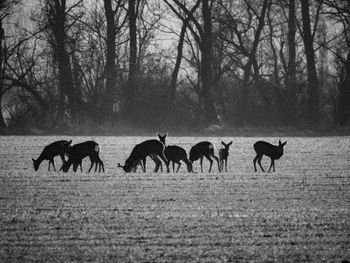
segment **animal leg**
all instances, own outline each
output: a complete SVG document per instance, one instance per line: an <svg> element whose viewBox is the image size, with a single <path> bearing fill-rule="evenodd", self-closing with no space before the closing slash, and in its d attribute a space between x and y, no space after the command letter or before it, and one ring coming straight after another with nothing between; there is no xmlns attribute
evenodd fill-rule
<svg viewBox="0 0 350 263"><path fill-rule="evenodd" d="M89 169L88 172L89 173L90 172L92 168L95 163L94 158L91 157L93 156L89 156L91 164Z"/></svg>
<svg viewBox="0 0 350 263"><path fill-rule="evenodd" d="M257 172L256 163L256 162L259 158L259 155L257 154L253 161L254 167L254 171Z"/></svg>
<svg viewBox="0 0 350 263"><path fill-rule="evenodd" d="M261 163L262 157L264 156L260 155L258 161L258 163L263 172L265 172L265 171L262 166Z"/></svg>
<svg viewBox="0 0 350 263"><path fill-rule="evenodd" d="M170 171L169 167L170 161L168 161L164 155L164 154L162 151L161 154L159 156L165 164L167 168L167 173L171 172Z"/></svg>
<svg viewBox="0 0 350 263"><path fill-rule="evenodd" d="M142 159L143 167L143 171L145 174L146 170L146 157ZM142 167L142 166L141 165L141 167Z"/></svg>
<svg viewBox="0 0 350 263"><path fill-rule="evenodd" d="M181 165L181 162L177 162L178 166L178 167L176 171L177 174L179 170Z"/></svg>
<svg viewBox="0 0 350 263"><path fill-rule="evenodd" d="M205 156L208 160L210 163L209 172L211 172L213 161L210 157L210 155L205 155ZM219 166L219 170L220 172L220 168Z"/></svg>
<svg viewBox="0 0 350 263"><path fill-rule="evenodd" d="M203 163L203 156L200 157L200 162L201 172L203 173L202 165Z"/></svg>
<svg viewBox="0 0 350 263"><path fill-rule="evenodd" d="M105 172L104 165L103 161L100 159L99 162L100 166L99 167L99 172L101 169L102 167L102 172Z"/></svg>
<svg viewBox="0 0 350 263"><path fill-rule="evenodd" d="M52 160L51 160L54 171L56 171L54 160L53 158Z"/></svg>

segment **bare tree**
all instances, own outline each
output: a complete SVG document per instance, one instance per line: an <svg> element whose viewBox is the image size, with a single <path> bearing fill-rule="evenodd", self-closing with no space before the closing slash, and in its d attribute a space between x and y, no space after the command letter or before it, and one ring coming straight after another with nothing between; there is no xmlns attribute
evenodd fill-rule
<svg viewBox="0 0 350 263"><path fill-rule="evenodd" d="M109 118L113 110L113 106L116 90L116 36L121 27L123 26L126 21L127 16L124 16L124 18L119 25L117 19L120 15L119 13L123 11L124 6L127 2L124 0L115 0L115 8L113 9L113 0L104 0L104 6L107 25L106 53L105 76L105 84L106 88L104 96L104 103L103 101L104 109L104 115Z"/></svg>
<svg viewBox="0 0 350 263"><path fill-rule="evenodd" d="M166 2L180 19L184 20L180 12L179 12L172 6L176 5L187 15L191 22L188 26L201 52L200 75L202 90L200 95L203 97L203 103L204 119L207 125L217 121L217 117L216 110L214 106L214 100L213 65L213 41L212 37L213 31L212 9L215 1L203 0L201 2L201 13L200 17L196 17L186 4L178 0L174 0L172 5L168 0Z"/></svg>
<svg viewBox="0 0 350 263"><path fill-rule="evenodd" d="M295 123L296 111L296 83L297 85L296 78L296 45L295 40L296 32L296 28L295 0L289 0L288 19L288 64L286 80L287 94L286 121L289 123Z"/></svg>
<svg viewBox="0 0 350 263"><path fill-rule="evenodd" d="M313 43L313 35L311 29L310 15L309 8L309 0L301 0L301 6L303 25L303 38L305 50L307 65L308 83L309 89L308 87L307 115L307 119L312 123L317 124L319 121L319 102L318 79L316 70L315 57Z"/></svg>
<svg viewBox="0 0 350 263"><path fill-rule="evenodd" d="M6 66L9 54L8 53L8 48L6 45L5 38L6 40L5 30L3 25L3 21L13 13L13 9L17 4L18 6L19 1L15 0L5 0L0 2L0 130L6 127L6 126L2 109L2 98L4 95L9 89L5 87L5 76Z"/></svg>
<svg viewBox="0 0 350 263"><path fill-rule="evenodd" d="M324 10L324 14L329 18L342 26L341 34L336 37L340 43L339 42L340 46L344 46L344 48L338 48L338 50L334 50L331 52L335 54L337 60L342 64L339 74L339 78L338 89L339 93L337 102L336 119L339 125L344 126L350 124L350 3L347 1L335 0L317 0L321 3L328 7Z"/></svg>
<svg viewBox="0 0 350 263"><path fill-rule="evenodd" d="M237 52L244 57L246 62L242 64L243 74L240 96L239 119L239 123L241 126L245 126L247 120L248 102L249 83L252 76L252 68L256 79L259 74L258 70L259 68L256 55L262 31L265 25L265 19L267 11L271 5L271 0L264 0L262 4L260 14L249 0L244 1L247 17L241 20L237 17L234 17L230 10L231 9L224 4L222 6L226 12L227 19L225 22L230 34L228 35L221 35L221 37L231 45L232 45ZM254 23L256 23L256 27L254 27ZM251 39L251 34L254 37Z"/></svg>
<svg viewBox="0 0 350 263"><path fill-rule="evenodd" d="M78 113L81 102L77 88L74 83L70 57L67 45L68 38L67 31L73 24L68 24L68 19L67 17L74 7L76 7L82 4L82 0L77 2L72 6L68 8L66 4L66 0L51 0L47 2L43 11L46 13L47 21L47 28L52 36L51 44L54 51L55 57L57 59L58 69L58 75L60 91L60 103L58 113L58 118L64 117L64 100L66 96L68 99L70 112L74 120L78 117ZM76 22L74 19L72 23Z"/></svg>
<svg viewBox="0 0 350 263"><path fill-rule="evenodd" d="M138 71L137 54L137 18L138 14L137 10L141 0L128 0L128 11L129 33L129 68L128 83L126 91L126 99L125 104L126 111L132 119L135 112L134 109L135 86L137 82Z"/></svg>

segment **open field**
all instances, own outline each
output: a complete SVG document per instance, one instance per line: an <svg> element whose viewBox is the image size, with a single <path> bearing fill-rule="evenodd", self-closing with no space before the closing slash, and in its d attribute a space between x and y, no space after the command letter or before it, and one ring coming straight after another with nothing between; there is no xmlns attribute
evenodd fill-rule
<svg viewBox="0 0 350 263"><path fill-rule="evenodd" d="M63 262L95 261L189 262L341 262L350 258L350 137L312 138L288 138L284 156L276 162L276 173L254 173L252 162L255 155L252 145L258 138L223 138L226 142L233 139L229 160L229 173L218 174L215 163L213 173L187 174L184 164L178 173L153 173L153 164L148 160L148 173L126 174L115 166L117 162L124 162L135 143L143 141L146 137L72 137L74 144L92 138L102 145L101 158L105 161L106 173L86 173L89 161L84 162L84 172L70 173L47 172L48 161L43 163L38 172L34 172L30 158L39 156L43 146L62 137L22 137L10 136L0 138L0 262L56 261ZM222 138L170 137L166 143L180 145L187 150L197 141L208 139L218 148ZM264 156L263 167L269 168L269 160ZM264 138L275 144L279 138ZM60 167L61 161L56 157L56 168ZM200 171L198 161L194 166L196 171ZM205 171L209 164L205 159Z"/></svg>

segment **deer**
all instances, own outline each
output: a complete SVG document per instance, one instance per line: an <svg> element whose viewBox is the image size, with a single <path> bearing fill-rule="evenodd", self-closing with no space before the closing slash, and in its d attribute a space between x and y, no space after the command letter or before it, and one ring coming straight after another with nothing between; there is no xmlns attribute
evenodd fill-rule
<svg viewBox="0 0 350 263"><path fill-rule="evenodd" d="M172 162L173 166L173 172L175 172L175 163L179 165L178 166L176 172L178 172L180 168L181 164L180 160L186 163L188 172L192 172L193 170L192 163L188 160L186 151L181 147L176 145L173 145L169 146L165 146L165 147L164 154L168 162L167 163L167 169L169 169L170 162ZM155 167L154 171L157 173L160 167L161 171L162 172L163 172L163 168L162 163L158 157L158 156L154 155L150 155L150 156L155 163ZM161 142L165 145L165 141L167 134L163 135L163 136L158 133L158 137L160 142Z"/></svg>
<svg viewBox="0 0 350 263"><path fill-rule="evenodd" d="M192 164L187 157L187 155L186 151L182 147L175 145L169 145L171 146L166 146L164 153L165 153L165 157L166 157L168 161L168 166L172 161L173 171L174 173L175 169L175 163L179 165L178 166L176 172L176 173L179 171L181 164L180 160L181 161L183 161L187 166L187 171L189 172L193 172L193 168Z"/></svg>
<svg viewBox="0 0 350 263"><path fill-rule="evenodd" d="M210 163L209 173L210 172L211 172L213 161L211 157L215 159L217 162L219 172L221 172L219 161L218 157L214 155L214 145L211 143L207 141L202 141L193 146L190 150L189 161L192 163L200 158L201 172L203 172L202 164L203 162L203 157L206 157Z"/></svg>
<svg viewBox="0 0 350 263"><path fill-rule="evenodd" d="M155 165L154 172L158 172L159 168L161 169L161 172L163 172L163 168L162 163L160 159L156 154L150 154L149 157L154 161ZM138 165L140 165L142 170L144 170L144 166L143 163L147 164L146 163L146 158L143 159L138 162L133 164L133 168L131 170L134 172L136 172ZM163 143L165 147L165 140L167 136L167 133L163 135L160 135L158 132L157 134L159 141ZM121 167L119 164L118 167Z"/></svg>
<svg viewBox="0 0 350 263"><path fill-rule="evenodd" d="M265 172L261 164L261 160L264 154L265 155L269 157L270 157L271 161L270 167L268 171L269 173L271 169L273 166L273 172L275 172L275 160L276 160L280 159L283 154L284 146L285 146L287 142L286 140L283 144L279 139L279 143L278 146L273 145L265 141L259 141L254 144L254 149L257 155L256 156L253 161L254 165L254 171L257 172L256 163L257 160L262 171Z"/></svg>
<svg viewBox="0 0 350 263"><path fill-rule="evenodd" d="M229 154L229 148L231 145L233 141L230 142L226 144L225 142L221 141L221 143L223 146L224 147L219 150L219 158L220 168L222 172L223 170L224 162L225 164L225 172L227 172L227 161Z"/></svg>
<svg viewBox="0 0 350 263"><path fill-rule="evenodd" d="M146 157L149 156L153 157L156 156L160 158L166 165L167 167L167 171L169 172L168 166L167 164L168 162L164 154L165 145L161 141L154 139L150 139L152 140L147 140L139 144L135 145L130 155L126 160L124 165L117 163L118 167L122 168L127 173L136 171L136 168L139 163L141 163L141 167L144 173L145 171L146 173Z"/></svg>
<svg viewBox="0 0 350 263"><path fill-rule="evenodd" d="M50 171L50 169L51 163L55 172L56 170L54 161L54 157L59 155L61 157L62 163L62 167L65 163L65 158L64 156L69 147L72 142L72 140L68 141L64 140L60 140L52 143L44 147L43 151L40 155L36 160L32 158L34 169L36 172L38 169L43 160L49 160L48 171Z"/></svg>
<svg viewBox="0 0 350 263"><path fill-rule="evenodd" d="M66 154L68 156L68 160L62 167L63 172L68 172L71 165L73 165L73 170L75 173L80 165L80 169L82 173L82 161L85 157L89 157L91 162L90 169L89 167L88 173L90 172L94 165L95 165L95 173L97 170L97 168L99 168L99 172L103 171L104 173L104 164L99 155L100 149L100 145L94 141L86 141L72 146L70 146Z"/></svg>

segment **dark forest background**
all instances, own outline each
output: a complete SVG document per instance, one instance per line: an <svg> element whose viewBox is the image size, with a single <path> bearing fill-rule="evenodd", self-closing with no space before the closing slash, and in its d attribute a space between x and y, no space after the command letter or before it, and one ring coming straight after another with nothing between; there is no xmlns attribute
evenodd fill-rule
<svg viewBox="0 0 350 263"><path fill-rule="evenodd" d="M132 131L159 130L182 132L194 130L265 129L273 131L279 129L307 129L318 131L350 130L350 1L344 0L160 0L79 0L73 1L57 0L35 1L1 0L0 5L0 127L2 133L20 131L26 133L44 132L82 134L88 133L109 134Z"/></svg>

